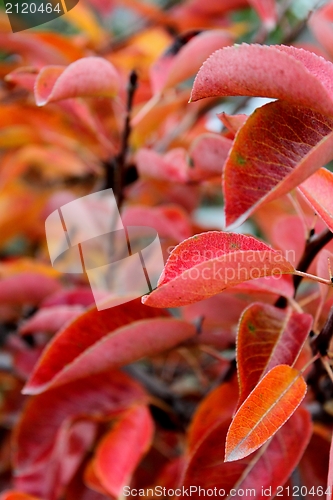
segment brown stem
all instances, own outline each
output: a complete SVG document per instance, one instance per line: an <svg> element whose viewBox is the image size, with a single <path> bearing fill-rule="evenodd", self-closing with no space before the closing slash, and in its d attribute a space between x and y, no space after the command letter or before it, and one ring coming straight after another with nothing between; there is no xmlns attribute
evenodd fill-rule
<svg viewBox="0 0 333 500"><path fill-rule="evenodd" d="M328 315L328 317L322 329L318 335L314 340L312 344L313 352L319 352L323 356L327 355L328 348L333 335L333 305Z"/></svg>
<svg viewBox="0 0 333 500"><path fill-rule="evenodd" d="M135 70L132 70L129 77L127 92L126 112L124 125L119 153L116 156L106 163L106 172L105 189L112 187L114 190L118 205L119 209L124 199L123 189L124 191L126 164L129 146L129 139L131 132L131 126L130 124L131 114L135 92L137 87L138 76Z"/></svg>
<svg viewBox="0 0 333 500"><path fill-rule="evenodd" d="M333 233L327 229L321 233L317 235L312 235L308 240L305 250L301 259L298 266L298 270L302 272L306 272L311 263L318 253L327 243L331 241L333 237ZM303 277L298 275L294 275L293 279L295 290L295 294L296 296L297 289L303 278Z"/></svg>

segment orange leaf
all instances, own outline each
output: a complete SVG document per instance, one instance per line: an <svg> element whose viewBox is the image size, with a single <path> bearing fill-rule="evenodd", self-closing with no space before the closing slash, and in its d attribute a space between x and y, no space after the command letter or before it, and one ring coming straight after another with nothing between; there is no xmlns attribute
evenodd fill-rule
<svg viewBox="0 0 333 500"><path fill-rule="evenodd" d="M261 446L278 431L279 428L290 418L305 396L307 387L305 382L300 372L286 365L278 365L268 372L251 393L238 410L232 422L227 435L225 460L226 462L237 460L247 456Z"/></svg>
<svg viewBox="0 0 333 500"><path fill-rule="evenodd" d="M195 499L203 498L199 487L206 489L217 487L219 497L230 500L234 498L254 498L261 500L274 497L278 487L284 484L298 463L309 441L312 432L311 417L308 410L299 407L285 425L279 430L266 447L249 456L235 462L224 462L223 458L225 441L227 432L228 421L221 420L215 425L210 424L207 434L194 450L188 461L183 480L184 489L192 486L191 497ZM246 495L235 495L235 489L239 494L241 490L250 492Z"/></svg>
<svg viewBox="0 0 333 500"><path fill-rule="evenodd" d="M237 339L237 361L240 389L240 396L239 405L245 400L261 378L272 368L280 364L292 365L298 356L309 334L313 320L310 314L297 313L288 308L283 310L268 304L252 303L243 313L239 323Z"/></svg>

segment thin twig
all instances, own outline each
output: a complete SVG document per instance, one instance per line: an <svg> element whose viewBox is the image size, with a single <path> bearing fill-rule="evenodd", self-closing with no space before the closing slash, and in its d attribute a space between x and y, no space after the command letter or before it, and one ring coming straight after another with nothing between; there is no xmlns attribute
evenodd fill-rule
<svg viewBox="0 0 333 500"><path fill-rule="evenodd" d="M318 253L327 243L331 241L333 237L333 233L327 229L321 233L317 235L312 235L309 239L307 243L302 257L300 261L298 266L298 270L302 273L306 272L312 262ZM295 296L299 285L304 276L299 273L298 275L294 275L293 279L295 290Z"/></svg>
<svg viewBox="0 0 333 500"><path fill-rule="evenodd" d="M314 339L312 344L312 348L314 352L318 351L322 356L326 356L329 346L331 340L333 335L333 305L329 312L327 320L319 334Z"/></svg>
<svg viewBox="0 0 333 500"><path fill-rule="evenodd" d="M297 270L295 272L294 270L294 275L298 276L302 278L307 278L313 281L324 284L329 286L333 285L332 284L331 280L322 278L321 277Z"/></svg>
<svg viewBox="0 0 333 500"><path fill-rule="evenodd" d="M126 112L119 153L106 164L106 174L105 189L111 187L114 189L117 200L118 208L120 208L124 198L124 186L125 174L129 144L129 140L131 132L131 114L135 92L137 87L138 76L135 70L132 70L129 77L127 92Z"/></svg>

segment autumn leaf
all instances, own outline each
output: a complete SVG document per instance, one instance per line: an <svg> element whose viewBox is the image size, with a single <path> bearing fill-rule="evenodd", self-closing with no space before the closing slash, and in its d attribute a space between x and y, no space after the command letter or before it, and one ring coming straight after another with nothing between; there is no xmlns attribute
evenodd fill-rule
<svg viewBox="0 0 333 500"><path fill-rule="evenodd" d="M0 279L0 299L2 303L21 305L28 301L30 304L35 305L39 304L44 298L60 289L59 281L43 272L33 271L29 272L28 269L26 272L22 271ZM36 282L38 282L38 287L36 286Z"/></svg>
<svg viewBox="0 0 333 500"><path fill-rule="evenodd" d="M333 32L332 28L333 12L333 1L327 1L324 6L320 9L313 11L309 19L308 24L311 31L316 38L320 43L327 51L332 58L333 54Z"/></svg>
<svg viewBox="0 0 333 500"><path fill-rule="evenodd" d="M322 166L333 158L332 148L333 140L333 118L318 113L312 110L281 101L277 101L268 104L256 110L247 120L236 136L234 143L224 167L223 188L225 195L226 226L238 225L256 210L262 204L276 199L292 190Z"/></svg>
<svg viewBox="0 0 333 500"><path fill-rule="evenodd" d="M131 301L126 308L125 304L98 312L94 307L81 315L57 334L48 345L40 358L23 390L24 394L37 394L50 388L99 372L128 364L146 356L153 356L171 348L194 335L196 331L195 326L184 321L167 317L164 313L158 317L158 313L150 314L149 310L138 301Z"/></svg>
<svg viewBox="0 0 333 500"><path fill-rule="evenodd" d="M241 459L255 451L277 432L280 427L290 418L305 396L307 387L306 383L302 377L300 372L286 365L278 365L268 372L246 399L238 410L229 428L226 443L225 461L228 462Z"/></svg>
<svg viewBox="0 0 333 500"><path fill-rule="evenodd" d="M170 237L177 242L179 242L189 237L192 233L191 222L186 212L176 205L166 205L155 207L149 207L137 205L135 206L126 208L123 212L122 219L124 226L147 226L155 228L160 238Z"/></svg>
<svg viewBox="0 0 333 500"><path fill-rule="evenodd" d="M201 402L194 415L188 430L187 444L188 448L187 453L191 454L212 430L216 425L231 418L236 407L238 392L236 382L235 380L222 384L214 390L209 393Z"/></svg>
<svg viewBox="0 0 333 500"><path fill-rule="evenodd" d="M82 422L90 425L89 434L86 426L80 429L81 439L76 432L76 446L74 441L72 445L72 454L76 450L81 459L86 450L78 444L91 435L93 420L109 418L116 415L136 403L146 403L147 396L139 384L122 372L110 371L72 382L60 388L56 388L34 397L30 398L21 415L20 420L15 429L13 461L16 473L17 484L25 485L24 491L31 492L29 485L33 481L34 475L38 475L37 484L32 486L37 494L44 498L49 496L51 492L58 488L58 481L68 482L68 468L70 463L62 469L61 464L70 457L70 439L73 424Z"/></svg>
<svg viewBox="0 0 333 500"><path fill-rule="evenodd" d="M266 498L273 498L279 486L283 485L290 475L299 461L311 437L312 427L310 413L304 408L298 408L286 423L267 444L265 448L259 450L250 456L234 462L224 462L224 447L227 433L228 421L222 419L214 425L210 425L203 440L198 442L188 460L181 485L185 488L196 487L192 494L193 498L200 498L199 487L207 489L216 487L221 497L229 500L236 497L228 494L232 489L237 491L256 490L252 497L262 500Z"/></svg>
<svg viewBox="0 0 333 500"><path fill-rule="evenodd" d="M148 449L152 441L154 430L154 426L152 418L146 406L137 406L128 410L109 432L103 438L97 447L93 464L96 475L107 492L117 498L123 490L124 486L129 484L131 476L141 459Z"/></svg>
<svg viewBox="0 0 333 500"><path fill-rule="evenodd" d="M182 148L176 148L169 151L163 156L151 149L141 148L138 152L136 156L137 167L139 172L142 176L147 176L172 182L174 181L184 183L188 178L188 167L186 159L186 151Z"/></svg>
<svg viewBox="0 0 333 500"><path fill-rule="evenodd" d="M232 41L231 35L227 31L221 30L211 30L200 33L193 31L177 37L175 41L161 57L151 66L150 75L153 91L153 93L158 93L166 88L170 88L194 75L199 69L201 65L212 52L224 46L231 45Z"/></svg>
<svg viewBox="0 0 333 500"><path fill-rule="evenodd" d="M299 190L317 214L325 223L332 232L333 230L333 204L331 195L333 184L333 173L324 168L321 168L299 186L298 187Z"/></svg>
<svg viewBox="0 0 333 500"><path fill-rule="evenodd" d="M37 77L35 85L35 98L38 106L42 106L48 103L65 99L77 97L92 96L103 96L114 97L118 92L120 83L118 74L114 66L103 58L95 57L88 57L77 60L67 67L57 66L47 66L42 69Z"/></svg>
<svg viewBox="0 0 333 500"><path fill-rule="evenodd" d="M209 133L201 135L192 143L188 153L189 155L189 163L190 165L188 173L189 179L194 180L205 180L222 174L223 166L232 146L232 141L225 137L214 134L207 134Z"/></svg>
<svg viewBox="0 0 333 500"><path fill-rule="evenodd" d="M64 305L66 306L59 305L61 306L47 307L41 307L39 310L20 326L19 331L20 335L25 335L41 331L53 334L57 332L64 324L68 323L83 313L83 307L75 305L74 306Z"/></svg>
<svg viewBox="0 0 333 500"><path fill-rule="evenodd" d="M290 263L284 259L281 254L255 238L238 234L210 231L190 238L179 245L172 251L159 280L157 288L149 295L143 297L143 303L153 307L177 307L193 303L207 298L221 292L227 288L249 280L271 275L292 274L294 269Z"/></svg>
<svg viewBox="0 0 333 500"><path fill-rule="evenodd" d="M208 58L199 71L195 80L192 91L191 102L207 97L244 95L274 98L284 100L295 106L310 108L324 114L333 114L333 101L332 97L333 81L333 64L314 54L305 50L281 45L266 46L242 44L218 50Z"/></svg>
<svg viewBox="0 0 333 500"><path fill-rule="evenodd" d="M243 313L239 322L237 338L237 362L240 392L239 406L246 399L262 377L275 366L282 364L292 365L297 358L310 332L313 320L312 315L294 312L291 308L280 309L268 304L258 303L252 303Z"/></svg>

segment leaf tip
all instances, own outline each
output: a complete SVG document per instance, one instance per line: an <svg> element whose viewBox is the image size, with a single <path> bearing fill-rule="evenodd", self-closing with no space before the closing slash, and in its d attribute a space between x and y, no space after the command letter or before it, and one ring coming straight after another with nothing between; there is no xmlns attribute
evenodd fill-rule
<svg viewBox="0 0 333 500"><path fill-rule="evenodd" d="M44 391L43 390L40 386L36 386L32 383L29 381L28 380L22 389L21 392L23 395L36 395Z"/></svg>
<svg viewBox="0 0 333 500"><path fill-rule="evenodd" d="M232 462L238 460L245 457L246 455L243 454L241 457L235 450L230 451L226 450L224 460L225 463Z"/></svg>

